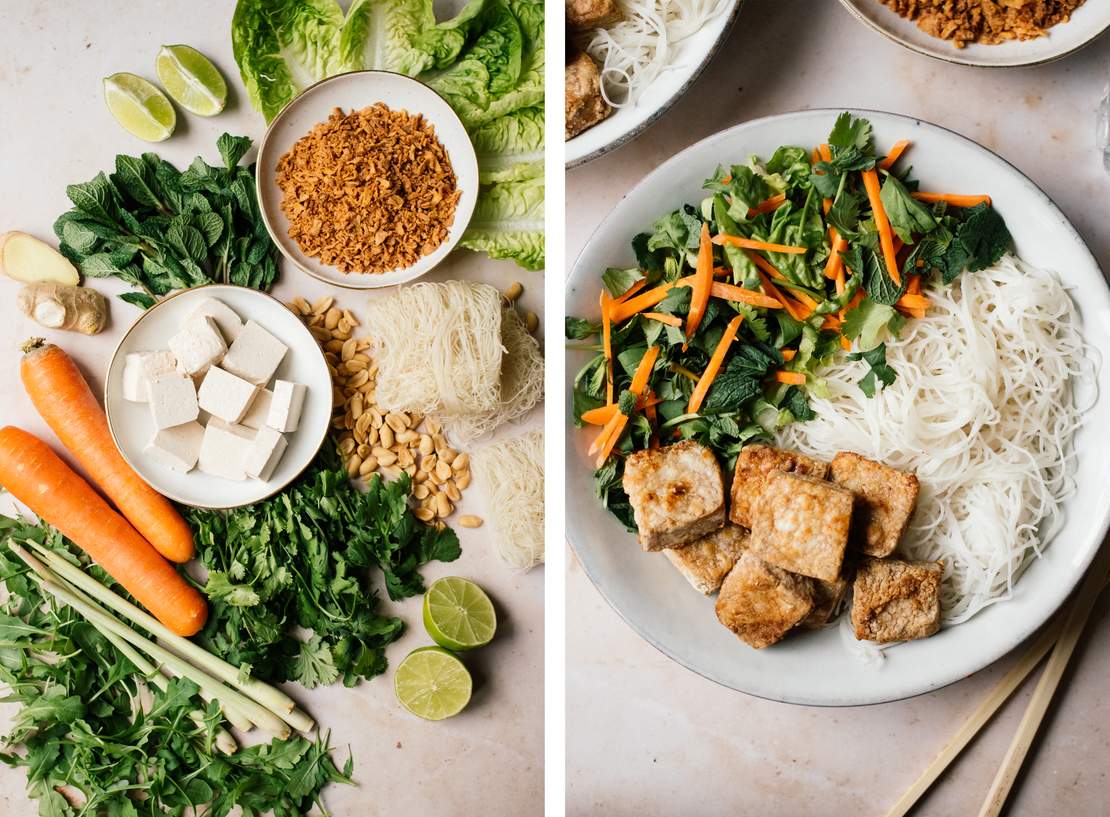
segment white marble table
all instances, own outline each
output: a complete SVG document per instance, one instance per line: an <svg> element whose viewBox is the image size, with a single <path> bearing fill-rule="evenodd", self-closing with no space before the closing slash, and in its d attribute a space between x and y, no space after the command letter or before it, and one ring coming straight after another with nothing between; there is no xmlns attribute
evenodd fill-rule
<svg viewBox="0 0 1110 817"><path fill-rule="evenodd" d="M231 52L230 19L234 3L218 0L166 3L97 0L95 4L68 3L7 5L0 31L0 96L5 114L0 134L0 230L22 229L52 240L52 221L68 207L64 187L111 168L116 154L155 150L183 168L199 152L216 161L215 140L224 131L261 138L265 122L247 103ZM495 643L467 659L479 685L469 709L445 723L427 723L407 714L394 699L392 667L412 649L430 642L420 622L420 598L396 604L383 599L382 610L402 617L410 627L403 638L386 650L392 668L384 675L353 689L330 687L307 692L293 686L290 691L331 735L341 763L352 749L358 787L330 786L324 799L337 817L404 815L408 817L518 817L541 813L543 768L543 569L519 575L500 564L489 549L488 529L459 530L464 555L455 563L429 565L424 576L461 575L476 579L492 596L502 620ZM124 69L152 78L155 54L162 43L189 43L213 58L233 88L227 111L209 120L179 112L178 133L155 147L131 137L116 124L102 102L100 78ZM73 354L98 391L109 354L138 311L113 297L109 330L91 339L71 333L43 331L15 310L16 282L0 280L0 425L17 424L51 439L18 384L18 344L28 336L43 334ZM516 279L525 285L523 307L542 314L542 276L460 250L432 277L482 280L503 289ZM0 767L0 816L23 817L36 813L24 794L24 772ZM299 293L313 299L328 289L285 264L275 294L285 300ZM337 298L360 315L367 295L334 289ZM469 490L459 511L486 516L478 490ZM93 282L103 292L124 291L114 280ZM12 710L4 707L2 729Z"/></svg>
<svg viewBox="0 0 1110 817"><path fill-rule="evenodd" d="M956 685L909 701L855 709L802 708L763 701L721 688L672 662L634 634L605 603L570 554L567 584L567 814L576 817L663 817L667 815L773 815L777 817L867 817L883 815L1014 660L1014 655ZM730 39L689 95L640 138L617 152L567 174L567 258L570 265L602 216L646 173L679 150L711 133L751 118L812 107L863 107L921 116L974 138L1016 164L1056 201L1083 235L1105 270L1110 271L1110 181L1093 146L1096 102L1110 75L1110 37L1062 62L1034 68L992 71L953 66L909 53L862 26L833 0L747 0ZM1106 815L1107 771L1110 758L1110 699L1105 680L1110 667L1110 602L1102 603L1010 803L1011 817ZM915 813L923 817L975 815L1032 689L1028 683L941 781Z"/></svg>

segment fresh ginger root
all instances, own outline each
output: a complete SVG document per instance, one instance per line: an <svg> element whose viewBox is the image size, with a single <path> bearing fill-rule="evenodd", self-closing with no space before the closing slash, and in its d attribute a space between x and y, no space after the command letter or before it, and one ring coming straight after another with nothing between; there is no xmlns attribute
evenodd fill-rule
<svg viewBox="0 0 1110 817"><path fill-rule="evenodd" d="M88 335L99 333L107 324L108 304L104 296L95 290L84 287L53 283L35 283L23 286L18 295L17 303L19 310L44 327L66 330L75 330Z"/></svg>

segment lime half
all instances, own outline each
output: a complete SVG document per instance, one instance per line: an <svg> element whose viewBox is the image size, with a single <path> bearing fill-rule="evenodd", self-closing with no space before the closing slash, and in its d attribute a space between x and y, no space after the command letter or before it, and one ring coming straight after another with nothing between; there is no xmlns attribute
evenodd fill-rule
<svg viewBox="0 0 1110 817"><path fill-rule="evenodd" d="M399 701L411 713L427 720L440 720L456 715L465 708L471 697L472 681L470 674L459 658L448 651L437 647L423 647L415 650L402 660L395 671L395 690Z"/></svg>
<svg viewBox="0 0 1110 817"><path fill-rule="evenodd" d="M425 593L423 607L423 619L426 630L439 646L456 651L469 650L489 644L496 630L496 615L490 599L480 587L473 582L459 577L445 577L435 581Z"/></svg>
<svg viewBox="0 0 1110 817"><path fill-rule="evenodd" d="M104 91L107 107L119 123L131 134L146 141L155 142L164 140L172 134L176 124L176 112L167 97L152 83L134 74L121 72L104 79Z"/></svg>
<svg viewBox="0 0 1110 817"><path fill-rule="evenodd" d="M227 96L226 82L219 71L209 59L192 47L178 44L162 46L156 58L156 70L158 78L169 95L188 111L201 116L212 116L221 112L225 107Z"/></svg>

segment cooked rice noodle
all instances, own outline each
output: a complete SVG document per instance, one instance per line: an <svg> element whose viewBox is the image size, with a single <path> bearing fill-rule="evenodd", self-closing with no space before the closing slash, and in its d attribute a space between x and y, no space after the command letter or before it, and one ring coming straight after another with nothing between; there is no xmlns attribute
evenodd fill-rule
<svg viewBox="0 0 1110 817"><path fill-rule="evenodd" d="M993 603L1009 598L1021 573L1051 540L1061 525L1061 504L1074 491L1072 437L1081 424L1087 390L1093 390L1093 365L1080 335L1074 305L1056 276L1006 255L994 268L962 275L956 284L934 295L927 319L909 321L898 338L887 339L887 359L898 375L894 383L869 400L857 386L867 370L867 363L842 359L825 372L830 396L810 399L818 419L785 427L780 444L816 457L831 458L837 451L850 450L917 474L922 484L917 509L898 550L904 557L943 560L942 619L945 626L962 622Z"/></svg>
<svg viewBox="0 0 1110 817"><path fill-rule="evenodd" d="M620 0L619 4L624 14L623 19L612 26L592 30L582 46L601 66L602 94L606 101L615 108L635 103L644 90L665 70L678 67L678 48L683 40L703 27L729 7L729 0Z"/></svg>
<svg viewBox="0 0 1110 817"><path fill-rule="evenodd" d="M493 534L492 542L495 553L505 564L518 569L527 570L544 561L544 447L542 430L537 429L508 440L485 446L473 452L471 459L474 475L483 493Z"/></svg>

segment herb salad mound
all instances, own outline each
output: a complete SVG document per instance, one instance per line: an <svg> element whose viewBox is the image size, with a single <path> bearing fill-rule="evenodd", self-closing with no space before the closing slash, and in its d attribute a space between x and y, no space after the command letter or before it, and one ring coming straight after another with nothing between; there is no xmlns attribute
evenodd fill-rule
<svg viewBox="0 0 1110 817"><path fill-rule="evenodd" d="M911 145L902 140L883 155L876 151L870 122L845 112L837 118L826 143L813 149L783 145L769 158L720 168L703 185L708 194L697 207L688 204L656 220L651 229L632 238L637 267L606 270L602 276L600 323L568 316L565 335L578 347L597 352L574 376L573 412L576 425L599 427L589 454L597 454L596 493L609 510L630 529L635 529L632 510L621 486L624 454L680 439L694 439L711 448L730 472L741 446L791 423L815 418L808 397L826 394L820 369L840 353L869 364L858 386L868 398L895 380L898 374L886 361L885 338L897 335L907 320L925 318L930 305L929 294L952 283L960 274L989 268L1012 246L1011 235L987 196L924 192L901 157Z"/></svg>

